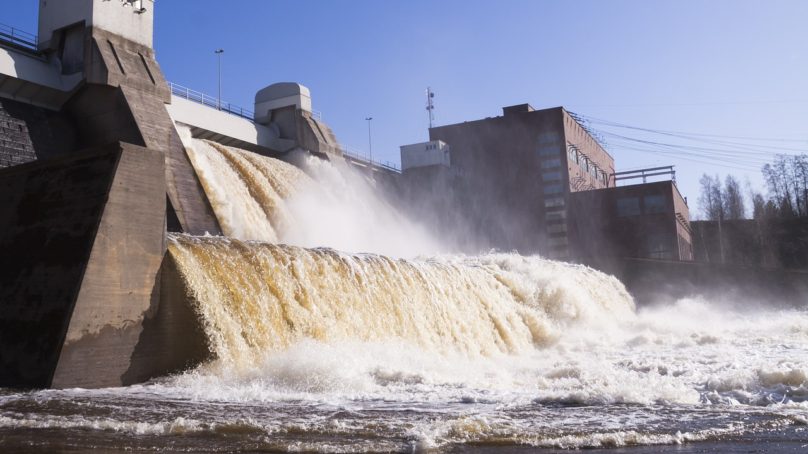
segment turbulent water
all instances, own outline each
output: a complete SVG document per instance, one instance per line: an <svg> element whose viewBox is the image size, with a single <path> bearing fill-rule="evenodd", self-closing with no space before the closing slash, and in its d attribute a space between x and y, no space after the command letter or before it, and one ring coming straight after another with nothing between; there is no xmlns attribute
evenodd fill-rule
<svg viewBox="0 0 808 454"><path fill-rule="evenodd" d="M400 218L378 195L373 183L318 159L305 163L304 172L283 162L195 140L189 152L226 237L171 235L168 250L186 285L211 349L211 360L186 372L137 386L99 390L0 391L0 451L171 450L218 452L247 451L387 452L519 448L596 448L633 447L655 451L665 446L740 452L751 443L769 450L808 450L808 310L759 307L748 301L724 306L694 297L671 305L636 308L620 281L585 267L501 252L478 255L425 254L434 243L417 224ZM328 222L315 222L319 212Z"/></svg>
<svg viewBox="0 0 808 454"><path fill-rule="evenodd" d="M403 216L386 202L381 190L373 182L339 161L333 163L311 156L298 155L296 158L303 170L283 161L207 141L191 139L185 130L187 150L225 236L245 240L257 240L309 247L331 247L339 250L355 252L374 252L398 257L432 253L443 250L441 245L420 225Z"/></svg>

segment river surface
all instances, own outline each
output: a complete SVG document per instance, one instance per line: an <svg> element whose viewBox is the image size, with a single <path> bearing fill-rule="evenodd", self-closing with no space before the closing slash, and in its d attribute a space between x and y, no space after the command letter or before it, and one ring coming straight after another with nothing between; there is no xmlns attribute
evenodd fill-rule
<svg viewBox="0 0 808 454"><path fill-rule="evenodd" d="M655 452L664 447L680 452L806 452L808 446L808 313L802 310L716 307L700 300L683 300L670 307L638 309L636 317L605 327L589 324L531 352L473 357L426 351L405 343L299 341L246 370L214 361L186 373L135 386L97 390L0 391L0 450L11 452L80 452L93 449L109 452L169 450L195 452L397 452L543 448L547 449L610 448L615 452Z"/></svg>

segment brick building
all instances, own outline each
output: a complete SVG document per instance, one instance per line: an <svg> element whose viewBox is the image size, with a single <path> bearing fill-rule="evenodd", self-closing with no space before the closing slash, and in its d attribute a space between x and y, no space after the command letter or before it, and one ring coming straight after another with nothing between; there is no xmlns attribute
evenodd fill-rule
<svg viewBox="0 0 808 454"><path fill-rule="evenodd" d="M616 187L615 160L588 131L563 107L535 110L528 103L503 108L503 116L431 128L429 132L430 143L402 146L402 153L417 145L443 153L448 146L451 155L439 164L445 169L437 171L434 165L413 165L404 167L404 179L419 201L434 199L441 207L442 229L458 228L460 221L470 227L478 240L474 247L534 253L560 258L612 255L680 260L692 260L688 207L672 181ZM637 200L639 211L627 216L623 208ZM459 212L453 218L446 214L448 204ZM445 144L440 150L428 144ZM429 195L428 188L441 188ZM638 234L646 243L637 243ZM422 162L434 162L425 157Z"/></svg>

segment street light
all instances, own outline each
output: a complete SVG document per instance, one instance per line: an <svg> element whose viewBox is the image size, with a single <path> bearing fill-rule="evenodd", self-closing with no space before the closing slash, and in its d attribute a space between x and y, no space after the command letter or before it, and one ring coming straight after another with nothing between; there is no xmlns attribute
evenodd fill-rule
<svg viewBox="0 0 808 454"><path fill-rule="evenodd" d="M369 158L371 167L371 171L372 169L373 162L372 157L372 151L371 130L371 122L373 119L373 117L366 117L365 119L368 123L368 132L369 154Z"/></svg>
<svg viewBox="0 0 808 454"><path fill-rule="evenodd" d="M218 49L214 51L217 56L218 70L218 89L217 106L218 110L221 110L221 56L225 51L222 49Z"/></svg>

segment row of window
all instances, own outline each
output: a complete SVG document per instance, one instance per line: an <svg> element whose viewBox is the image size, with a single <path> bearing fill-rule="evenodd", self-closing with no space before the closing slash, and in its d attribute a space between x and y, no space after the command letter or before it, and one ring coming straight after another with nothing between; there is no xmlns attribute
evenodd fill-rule
<svg viewBox="0 0 808 454"><path fill-rule="evenodd" d="M539 155L544 157L549 156L557 156L560 154L559 151L559 147L555 146L540 146L539 149Z"/></svg>
<svg viewBox="0 0 808 454"><path fill-rule="evenodd" d="M579 151L575 145L568 143L567 148L569 160L579 165L585 173L588 173L591 177L608 186L608 174L602 170L583 153Z"/></svg>
<svg viewBox="0 0 808 454"><path fill-rule="evenodd" d="M648 214L665 213L665 195L645 195L642 199L642 209L640 202L640 197L636 196L626 197L621 197L617 199L617 216L635 216L643 213Z"/></svg>

